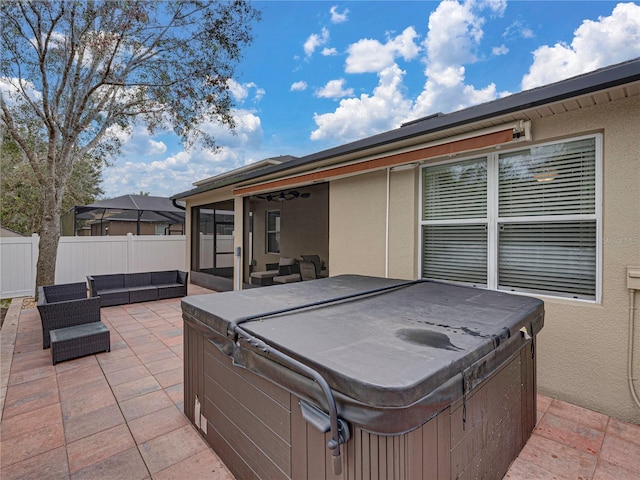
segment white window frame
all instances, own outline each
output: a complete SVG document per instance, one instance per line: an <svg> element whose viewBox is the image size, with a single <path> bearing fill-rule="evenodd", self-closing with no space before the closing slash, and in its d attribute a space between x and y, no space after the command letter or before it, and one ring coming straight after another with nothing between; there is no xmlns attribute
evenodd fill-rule
<svg viewBox="0 0 640 480"><path fill-rule="evenodd" d="M566 300L600 304L602 295L602 249L603 241L602 228L603 137L601 133L573 137L531 145L519 145L513 149L503 150L481 154L476 153L463 157L425 164L420 169L419 181L418 238L419 243L418 262L419 277L422 278L423 252L423 227L429 225L487 223L487 289L538 297L556 298ZM498 245L499 227L501 223L526 223L559 221L557 215L529 217L511 217L503 218L498 216L498 180L499 156L506 153L519 151L533 147L541 147L586 139L595 138L595 213L588 215L563 215L562 220L595 220L596 226L595 299L585 299L547 293L534 294L529 292L498 289ZM460 219L428 221L423 220L424 197L423 172L425 168L441 165L458 163L483 157L487 159L487 214L486 219Z"/></svg>
<svg viewBox="0 0 640 480"><path fill-rule="evenodd" d="M280 226L281 218L281 210L277 209L266 210L265 225L265 233L266 231L265 240L265 250L266 254L280 254L280 249L276 252L270 251L269 246L269 237L271 234L275 234L279 237L278 243L278 247L280 247L280 238L281 230ZM269 230L269 218L271 213L277 213L280 220L277 224L277 230Z"/></svg>

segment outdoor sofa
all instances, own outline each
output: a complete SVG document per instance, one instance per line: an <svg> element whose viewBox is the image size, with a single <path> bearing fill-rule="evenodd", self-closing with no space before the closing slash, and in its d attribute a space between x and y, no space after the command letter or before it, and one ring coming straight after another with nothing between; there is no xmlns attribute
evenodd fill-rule
<svg viewBox="0 0 640 480"><path fill-rule="evenodd" d="M254 285L268 286L273 284L276 277L283 277L285 276L300 278L298 262L295 258L281 257L278 263L267 264L267 270L263 271L252 272L250 275L250 282Z"/></svg>
<svg viewBox="0 0 640 480"><path fill-rule="evenodd" d="M276 284L284 284L310 280L326 276L326 271L324 263L318 255L301 255L302 260L294 258L281 257L278 263L266 264L267 270L263 271L253 272L249 275L251 284L265 286Z"/></svg>
<svg viewBox="0 0 640 480"><path fill-rule="evenodd" d="M187 295L188 272L176 270L169 271L98 275L87 276L91 297L100 297L100 303L101 307L179 297Z"/></svg>

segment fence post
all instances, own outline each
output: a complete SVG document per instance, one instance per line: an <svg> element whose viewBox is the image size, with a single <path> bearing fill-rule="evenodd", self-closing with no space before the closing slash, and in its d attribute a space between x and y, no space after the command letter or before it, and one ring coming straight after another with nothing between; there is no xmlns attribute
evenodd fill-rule
<svg viewBox="0 0 640 480"><path fill-rule="evenodd" d="M134 256L133 249L133 234L129 232L128 234L127 232L127 269L126 267L127 272L125 273L131 273L132 271L133 257Z"/></svg>
<svg viewBox="0 0 640 480"><path fill-rule="evenodd" d="M39 236L37 233L33 233L31 237L31 254L32 258L31 265L31 282L30 282L33 286L32 292L34 297L36 296L37 290L36 280L37 276L37 264L39 256Z"/></svg>

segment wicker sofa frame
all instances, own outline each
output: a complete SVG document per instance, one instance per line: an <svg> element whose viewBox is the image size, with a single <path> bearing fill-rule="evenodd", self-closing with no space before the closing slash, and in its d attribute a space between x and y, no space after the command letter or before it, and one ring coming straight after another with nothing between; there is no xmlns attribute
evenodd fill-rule
<svg viewBox="0 0 640 480"><path fill-rule="evenodd" d="M187 294L188 273L177 270L168 271L98 275L87 276L91 297L100 297L100 305L103 307L107 306L118 305L186 296Z"/></svg>
<svg viewBox="0 0 640 480"><path fill-rule="evenodd" d="M43 349L50 348L50 331L63 328L100 321L100 301L99 297L87 298L87 287L85 282L65 284L47 286L39 286L38 291L38 298L37 307L41 317L43 341Z"/></svg>

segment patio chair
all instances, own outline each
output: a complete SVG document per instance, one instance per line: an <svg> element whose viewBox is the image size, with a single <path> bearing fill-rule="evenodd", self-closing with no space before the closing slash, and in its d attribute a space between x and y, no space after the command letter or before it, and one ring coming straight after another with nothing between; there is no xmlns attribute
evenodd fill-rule
<svg viewBox="0 0 640 480"><path fill-rule="evenodd" d="M63 328L95 322L100 322L100 297L87 297L87 287L85 282L65 284L38 287L38 300L37 307L41 318L43 339L43 349L50 348L50 331Z"/></svg>
<svg viewBox="0 0 640 480"><path fill-rule="evenodd" d="M301 255L302 260L306 262L311 262L314 266L316 278L320 278L324 276L327 276L326 273L323 276L323 270L325 270L325 266L324 262L320 259L319 255Z"/></svg>
<svg viewBox="0 0 640 480"><path fill-rule="evenodd" d="M299 262L300 273L302 281L305 281L317 279L316 270L314 263L306 261Z"/></svg>

